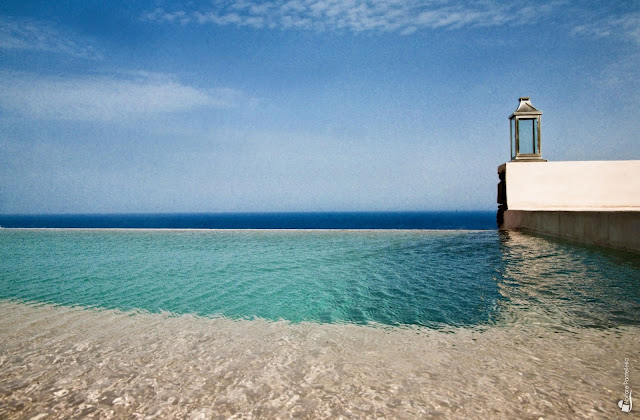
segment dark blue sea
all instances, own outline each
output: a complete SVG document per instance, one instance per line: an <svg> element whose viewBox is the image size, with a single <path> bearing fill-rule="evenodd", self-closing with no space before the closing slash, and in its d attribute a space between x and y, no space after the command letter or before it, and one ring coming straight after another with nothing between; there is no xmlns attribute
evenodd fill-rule
<svg viewBox="0 0 640 420"><path fill-rule="evenodd" d="M458 230L496 230L496 211L450 211L448 212L342 212L282 213L192 213L154 214L87 214L55 215L0 215L0 226L7 228L105 228L188 229L435 229Z"/></svg>

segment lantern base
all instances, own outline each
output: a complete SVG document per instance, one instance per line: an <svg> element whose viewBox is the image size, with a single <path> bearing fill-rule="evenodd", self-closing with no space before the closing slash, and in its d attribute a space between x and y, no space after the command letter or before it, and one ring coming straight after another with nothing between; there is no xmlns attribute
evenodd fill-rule
<svg viewBox="0 0 640 420"><path fill-rule="evenodd" d="M511 160L511 162L547 162L547 160L540 157L516 157Z"/></svg>

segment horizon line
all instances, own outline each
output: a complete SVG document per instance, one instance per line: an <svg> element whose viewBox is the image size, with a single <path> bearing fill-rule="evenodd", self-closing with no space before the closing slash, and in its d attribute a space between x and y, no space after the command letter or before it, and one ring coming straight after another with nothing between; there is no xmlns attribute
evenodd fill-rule
<svg viewBox="0 0 640 420"><path fill-rule="evenodd" d="M177 211L169 212L81 212L57 213L0 213L0 217L11 216L117 216L172 215L278 215L307 214L311 215L328 214L397 214L406 213L413 214L436 213L492 213L497 211L497 207L495 210L482 209L468 210L470 209L458 210L359 210L349 210L345 211L339 210L328 210L324 211L318 210L288 211L204 211L182 212Z"/></svg>

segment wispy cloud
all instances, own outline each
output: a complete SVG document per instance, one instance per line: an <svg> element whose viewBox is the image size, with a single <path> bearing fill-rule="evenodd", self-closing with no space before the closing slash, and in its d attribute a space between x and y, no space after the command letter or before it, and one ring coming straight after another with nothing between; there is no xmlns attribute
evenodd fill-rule
<svg viewBox="0 0 640 420"><path fill-rule="evenodd" d="M442 0L279 0L260 2L253 2L245 0L233 0L231 1L215 1L208 10L167 10L159 8L145 14L142 19L157 22L212 24L221 26L232 25L243 27L279 29L297 29L323 32L337 30L344 30L354 32L393 32L403 34L410 34L418 30L443 28L480 27L533 22L553 9L554 2L538 3L534 4L524 3L515 4L488 0L480 0L461 2Z"/></svg>
<svg viewBox="0 0 640 420"><path fill-rule="evenodd" d="M609 16L605 18L592 18L589 22L574 26L572 30L572 34L576 35L598 37L596 38L613 37L629 39L640 45L640 11L619 16Z"/></svg>
<svg viewBox="0 0 640 420"><path fill-rule="evenodd" d="M27 19L17 19L0 16L0 49L11 50L27 50L48 52L95 60L101 58L101 56L92 45L90 41L79 36L71 33L50 23Z"/></svg>
<svg viewBox="0 0 640 420"><path fill-rule="evenodd" d="M63 78L53 77L43 77L27 73L3 71L0 74L0 107L6 112L30 118L61 120L104 121L129 121L161 114L186 112L200 107L213 107L220 108L233 107L250 100L241 92L233 89L223 88L204 90L182 84L164 75L140 72L107 76L94 76Z"/></svg>

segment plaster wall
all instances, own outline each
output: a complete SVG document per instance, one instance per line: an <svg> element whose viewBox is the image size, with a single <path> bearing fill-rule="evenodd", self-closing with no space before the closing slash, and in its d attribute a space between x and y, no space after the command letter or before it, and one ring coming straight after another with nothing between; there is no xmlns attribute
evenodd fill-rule
<svg viewBox="0 0 640 420"><path fill-rule="evenodd" d="M506 180L506 200L508 210L545 211L640 211L640 160L632 161L578 161L556 162L509 162L505 164Z"/></svg>

